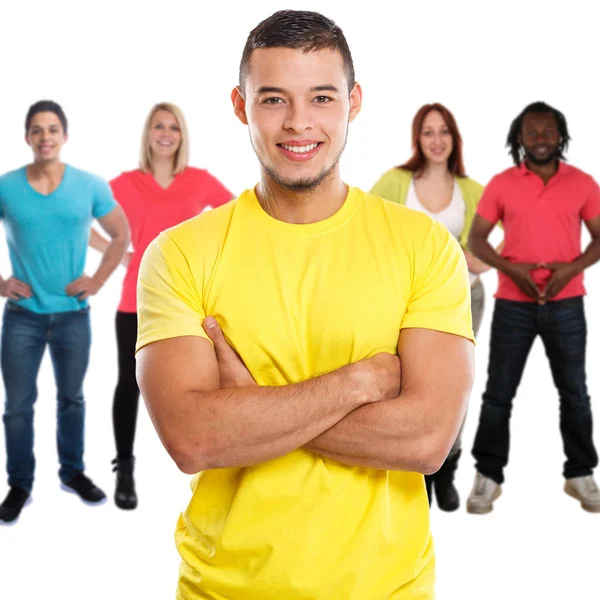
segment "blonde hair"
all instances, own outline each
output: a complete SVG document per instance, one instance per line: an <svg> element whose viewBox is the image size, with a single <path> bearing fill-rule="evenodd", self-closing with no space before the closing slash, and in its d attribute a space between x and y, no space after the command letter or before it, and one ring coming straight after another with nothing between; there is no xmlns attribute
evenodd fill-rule
<svg viewBox="0 0 600 600"><path fill-rule="evenodd" d="M151 122L156 112L163 110L170 112L174 116L178 123L181 133L181 141L175 156L173 174L175 175L181 172L187 167L189 158L189 136L186 122L181 109L172 103L162 102L153 106L148 115L144 126L141 145L139 166L141 170L147 173L152 172L152 158L149 141Z"/></svg>

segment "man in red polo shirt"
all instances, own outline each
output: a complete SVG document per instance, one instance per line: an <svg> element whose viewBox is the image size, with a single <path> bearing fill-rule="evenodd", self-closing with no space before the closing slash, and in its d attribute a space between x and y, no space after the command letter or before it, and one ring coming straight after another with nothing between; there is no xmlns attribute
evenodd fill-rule
<svg viewBox="0 0 600 600"><path fill-rule="evenodd" d="M583 270L600 260L600 188L591 176L565 163L564 153L570 140L565 118L559 111L544 103L538 102L526 107L513 122L507 140L515 166L495 176L486 187L471 229L469 246L475 256L498 270L499 282L492 324L488 378L473 450L477 472L473 489L467 503L467 512L483 514L491 511L495 500L499 495L509 451L509 423L513 401L531 347L538 333L542 339L560 398L560 428L567 460L564 465L565 492L580 501L582 507L591 512L600 512L600 493L591 473L599 462L592 438L592 417L585 372L586 326L583 301ZM498 221L503 223L505 243L500 256L487 239ZM593 239L582 254L581 249L581 224L583 220Z"/></svg>

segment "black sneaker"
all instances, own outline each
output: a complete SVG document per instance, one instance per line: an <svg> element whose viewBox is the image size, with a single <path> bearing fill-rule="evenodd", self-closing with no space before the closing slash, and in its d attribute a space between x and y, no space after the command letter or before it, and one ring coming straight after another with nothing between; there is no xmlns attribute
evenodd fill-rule
<svg viewBox="0 0 600 600"><path fill-rule="evenodd" d="M0 521L11 522L17 519L22 509L28 502L31 496L30 492L18 487L11 487L4 501L0 506Z"/></svg>
<svg viewBox="0 0 600 600"><path fill-rule="evenodd" d="M89 503L96 504L101 502L106 499L105 493L99 488L82 472L80 472L68 482L62 484L63 489L74 492L84 501Z"/></svg>

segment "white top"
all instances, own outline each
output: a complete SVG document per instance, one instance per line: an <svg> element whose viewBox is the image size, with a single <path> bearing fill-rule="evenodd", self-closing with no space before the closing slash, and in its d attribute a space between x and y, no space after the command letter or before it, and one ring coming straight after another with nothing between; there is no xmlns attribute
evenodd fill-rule
<svg viewBox="0 0 600 600"><path fill-rule="evenodd" d="M421 204L416 192L414 181L411 181L406 202L406 206L412 209L417 210L426 214L435 220L442 223L454 237L458 239L465 225L465 218L466 206L459 187L455 180L454 184L452 198L450 204L444 209L436 213L430 211Z"/></svg>
<svg viewBox="0 0 600 600"><path fill-rule="evenodd" d="M421 204L416 192L414 181L411 181L407 196L406 207L423 212L435 220L443 224L456 239L459 239L460 235L463 230L465 223L466 204L456 180L454 184L452 198L450 204L444 209L436 213L430 211ZM476 280L477 276L470 272L470 278L471 284Z"/></svg>

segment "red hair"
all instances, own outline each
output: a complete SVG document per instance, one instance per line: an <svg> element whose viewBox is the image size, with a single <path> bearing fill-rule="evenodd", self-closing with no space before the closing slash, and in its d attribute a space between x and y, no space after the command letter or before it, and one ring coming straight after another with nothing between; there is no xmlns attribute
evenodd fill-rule
<svg viewBox="0 0 600 600"><path fill-rule="evenodd" d="M430 112L435 111L439 112L443 118L450 132L453 142L453 148L448 160L448 170L454 175L461 177L466 177L462 153L462 139L455 119L451 112L444 106L438 103L433 103L422 106L416 114L412 123L412 142L413 154L409 160L404 164L397 167L409 171L418 176L422 173L425 167L427 160L420 146L419 140L425 119Z"/></svg>

